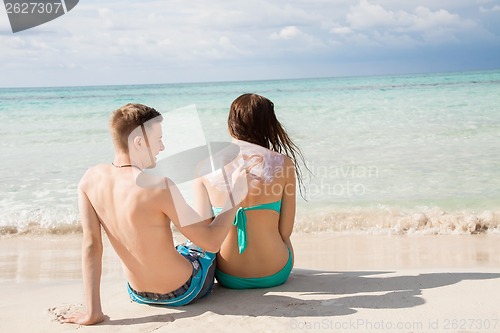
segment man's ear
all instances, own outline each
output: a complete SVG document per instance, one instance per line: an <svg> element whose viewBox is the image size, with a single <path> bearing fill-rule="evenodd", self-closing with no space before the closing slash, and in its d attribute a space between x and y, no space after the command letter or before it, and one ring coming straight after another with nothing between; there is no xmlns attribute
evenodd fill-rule
<svg viewBox="0 0 500 333"><path fill-rule="evenodd" d="M140 136L135 136L133 140L133 144L136 150L140 150L142 148L143 142L143 138Z"/></svg>

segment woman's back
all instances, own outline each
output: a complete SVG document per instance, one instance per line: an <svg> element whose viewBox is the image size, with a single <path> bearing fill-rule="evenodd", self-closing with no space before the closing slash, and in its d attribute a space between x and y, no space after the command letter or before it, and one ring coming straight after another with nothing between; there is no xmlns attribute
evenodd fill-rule
<svg viewBox="0 0 500 333"><path fill-rule="evenodd" d="M294 164L288 157L270 150L247 142L237 140L233 142L240 147L238 165L244 165L248 173L248 194L246 198L241 204L235 220L235 227L231 229L220 250L217 263L219 270L230 275L247 278L269 276L279 271L285 266L292 255L291 245L289 239L293 226L295 211L295 175ZM227 199L223 174L219 172L204 177L203 183L215 213L220 213L220 208Z"/></svg>

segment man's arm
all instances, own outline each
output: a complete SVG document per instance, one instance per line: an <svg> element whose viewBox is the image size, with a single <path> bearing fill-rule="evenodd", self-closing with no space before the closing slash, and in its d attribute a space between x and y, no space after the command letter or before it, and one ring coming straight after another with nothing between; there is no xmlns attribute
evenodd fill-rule
<svg viewBox="0 0 500 333"><path fill-rule="evenodd" d="M213 252L217 252L228 233L233 221L240 202L246 197L247 191L247 187L246 170L239 166L233 173L230 178L231 180L230 189L228 189L228 198L221 213L212 221L212 214L207 214L207 216L200 216L190 205L186 203L182 195L174 183L167 179L167 189L164 193L165 199L161 206L163 211L172 221L176 227L183 235L206 251Z"/></svg>
<svg viewBox="0 0 500 333"><path fill-rule="evenodd" d="M103 249L100 224L98 217L84 190L84 186L81 181L79 188L79 209L83 232L82 253L82 272L85 297L86 313L74 313L64 318L60 321L67 323L74 323L84 325L91 325L104 321L104 316L102 312L100 296L100 284L102 268L102 259Z"/></svg>
<svg viewBox="0 0 500 333"><path fill-rule="evenodd" d="M202 219L206 219L213 216L212 205L211 207L210 199L205 186L201 177L193 180L194 206L194 210L199 214ZM212 222L209 218L206 222L208 225Z"/></svg>

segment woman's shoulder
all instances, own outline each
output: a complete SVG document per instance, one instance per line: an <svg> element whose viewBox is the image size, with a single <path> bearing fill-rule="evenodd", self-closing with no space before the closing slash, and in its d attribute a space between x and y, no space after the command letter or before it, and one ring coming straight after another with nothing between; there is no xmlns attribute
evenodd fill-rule
<svg viewBox="0 0 500 333"><path fill-rule="evenodd" d="M241 140L235 140L235 143L240 147L240 153L247 156L258 155L262 156L264 158L278 160L282 162L287 156L262 146L256 144Z"/></svg>

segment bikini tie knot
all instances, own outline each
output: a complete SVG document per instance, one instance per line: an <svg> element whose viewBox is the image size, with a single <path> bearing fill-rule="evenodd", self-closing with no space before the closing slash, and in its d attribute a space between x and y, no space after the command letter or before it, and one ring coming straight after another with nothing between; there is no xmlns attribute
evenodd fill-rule
<svg viewBox="0 0 500 333"><path fill-rule="evenodd" d="M233 222L237 229L238 242L238 246L239 252L241 255L245 250L247 246L247 229L246 231L247 219L246 214L244 208L241 207L237 210L235 219Z"/></svg>

